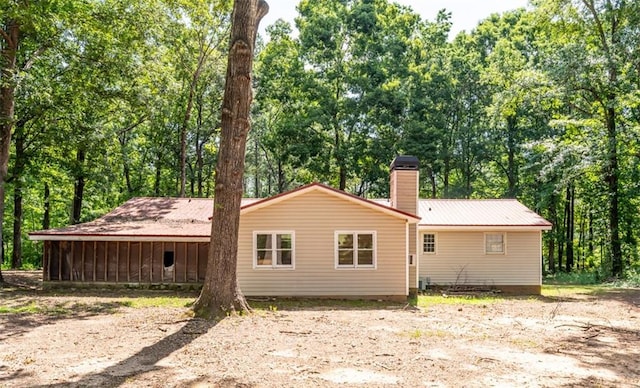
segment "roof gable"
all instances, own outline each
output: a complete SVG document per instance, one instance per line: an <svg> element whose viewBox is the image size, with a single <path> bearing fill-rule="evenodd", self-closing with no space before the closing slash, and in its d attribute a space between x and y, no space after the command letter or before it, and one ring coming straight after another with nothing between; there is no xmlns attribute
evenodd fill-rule
<svg viewBox="0 0 640 388"><path fill-rule="evenodd" d="M242 206L241 215L249 213L265 207L267 207L316 190L321 191L329 195L348 201L357 205L366 207L386 214L398 218L403 219L411 223L417 223L421 217L372 201L368 200L358 196L341 191L320 183L312 183L293 190L268 198L250 203Z"/></svg>

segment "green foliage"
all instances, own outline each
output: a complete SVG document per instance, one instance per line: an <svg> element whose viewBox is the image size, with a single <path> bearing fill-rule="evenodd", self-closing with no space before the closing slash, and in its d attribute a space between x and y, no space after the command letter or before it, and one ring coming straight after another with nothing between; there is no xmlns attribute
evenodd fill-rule
<svg viewBox="0 0 640 388"><path fill-rule="evenodd" d="M451 198L480 198L514 196L553 222L554 230L544 234L543 262L548 281L598 282L614 275L621 281L638 284L640 224L640 73L636 65L640 56L640 2L535 0L530 8L492 15L470 32L448 39L452 16L444 10L433 20L422 20L412 9L384 0L333 0L321 2L303 0L297 6L296 30L282 20L267 28L269 38L255 58L255 101L247 153L246 196L265 197L317 180L366 197L388 197L388 165L396 154L413 154L421 160L421 195ZM231 4L228 0L87 1L0 2L0 26L12 19L22 22L16 78L15 121L3 219L4 269L13 251L22 251L22 266L38 268L41 258L41 245L27 240L29 231L71 224L74 207L81 222L94 219L134 196L174 196L181 192L182 146L184 142L186 196L212 196ZM18 234L20 245L14 247L12 233ZM567 216L573 202L572 224ZM565 266L570 255L574 265Z"/></svg>
<svg viewBox="0 0 640 388"><path fill-rule="evenodd" d="M573 272L559 272L545 276L542 283L551 285L553 284L582 285L588 285L601 284L604 280L601 274L597 271L577 271Z"/></svg>
<svg viewBox="0 0 640 388"><path fill-rule="evenodd" d="M481 294L459 295L449 295L445 292L443 293L418 295L416 302L416 306L421 307L428 307L432 305L485 305L498 302L504 299L504 297L493 294Z"/></svg>

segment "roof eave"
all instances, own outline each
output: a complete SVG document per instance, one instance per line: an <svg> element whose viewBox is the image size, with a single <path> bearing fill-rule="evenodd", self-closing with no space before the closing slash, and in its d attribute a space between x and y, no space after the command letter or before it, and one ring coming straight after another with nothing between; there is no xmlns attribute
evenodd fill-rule
<svg viewBox="0 0 640 388"><path fill-rule="evenodd" d="M210 242L210 236L196 235L155 235L151 234L141 235L117 235L95 234L79 234L29 234L29 239L33 241L104 241L127 242Z"/></svg>
<svg viewBox="0 0 640 388"><path fill-rule="evenodd" d="M546 231L552 229L552 225L442 225L421 224L417 225L419 230L440 231L522 231L520 232L529 231Z"/></svg>

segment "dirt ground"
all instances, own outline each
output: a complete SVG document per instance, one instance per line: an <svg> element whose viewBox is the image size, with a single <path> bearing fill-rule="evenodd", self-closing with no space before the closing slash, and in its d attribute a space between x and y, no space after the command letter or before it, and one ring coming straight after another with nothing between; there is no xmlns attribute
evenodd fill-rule
<svg viewBox="0 0 640 388"><path fill-rule="evenodd" d="M187 386L237 387L363 387L391 386L408 387L476 387L499 386L537 387L640 387L640 289L617 290L595 295L576 294L533 298L504 298L475 305L438 303L419 310L411 306L385 303L357 305L324 301L302 308L266 308L246 316L228 318L216 324L190 318L188 307L131 307L123 300L137 297L136 291L82 292L41 291L33 276L7 271L4 279L18 286L0 290L0 386L99 386L146 387ZM6 313L1 308L36 305L45 308L39 313Z"/></svg>

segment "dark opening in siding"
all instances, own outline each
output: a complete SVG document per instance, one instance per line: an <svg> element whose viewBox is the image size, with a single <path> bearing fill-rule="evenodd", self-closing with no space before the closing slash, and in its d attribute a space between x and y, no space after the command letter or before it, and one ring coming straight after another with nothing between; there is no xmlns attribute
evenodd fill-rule
<svg viewBox="0 0 640 388"><path fill-rule="evenodd" d="M174 265L174 252L172 251L165 251L164 253L163 260L164 268L168 268Z"/></svg>

